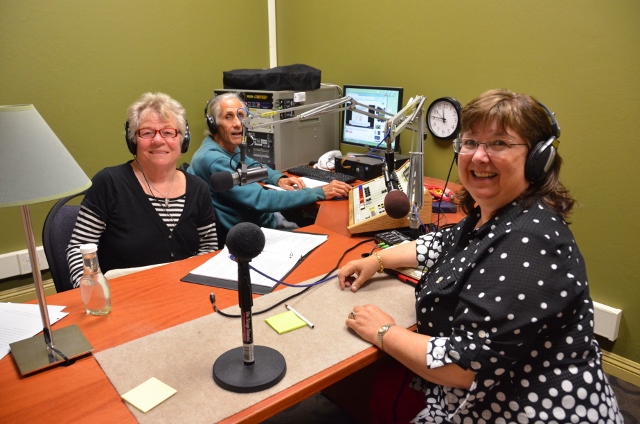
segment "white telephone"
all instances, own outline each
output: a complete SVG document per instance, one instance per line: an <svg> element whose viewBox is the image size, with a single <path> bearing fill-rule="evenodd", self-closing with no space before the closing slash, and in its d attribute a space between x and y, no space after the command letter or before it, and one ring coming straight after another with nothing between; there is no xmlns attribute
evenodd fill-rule
<svg viewBox="0 0 640 424"><path fill-rule="evenodd" d="M324 154L319 158L317 164L314 166L317 168L327 170L333 170L335 167L335 160L334 158L338 156L342 156L342 152L339 150L333 150Z"/></svg>

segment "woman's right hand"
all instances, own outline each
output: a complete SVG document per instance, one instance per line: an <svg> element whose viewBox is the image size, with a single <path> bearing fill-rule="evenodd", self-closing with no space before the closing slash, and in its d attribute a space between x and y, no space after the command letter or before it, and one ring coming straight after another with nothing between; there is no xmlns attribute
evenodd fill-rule
<svg viewBox="0 0 640 424"><path fill-rule="evenodd" d="M417 267L416 248L416 241L413 241L380 251L362 259L354 260L347 263L338 271L338 277L341 288L350 287L351 291L355 292L373 276L382 267L392 269L406 267ZM380 263L378 260L378 255L380 258Z"/></svg>
<svg viewBox="0 0 640 424"><path fill-rule="evenodd" d="M344 265L338 272L338 278L341 289L342 290L349 287L352 292L356 291L364 284L378 271L379 267L377 259L373 254L371 256L361 259L351 261Z"/></svg>

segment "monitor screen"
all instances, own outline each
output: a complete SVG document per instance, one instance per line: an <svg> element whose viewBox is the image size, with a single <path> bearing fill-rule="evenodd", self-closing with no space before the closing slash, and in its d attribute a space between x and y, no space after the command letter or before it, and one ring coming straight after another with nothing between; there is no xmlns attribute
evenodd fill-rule
<svg viewBox="0 0 640 424"><path fill-rule="evenodd" d="M369 114L381 115L382 120L360 113L355 110L345 110L342 114L342 123L341 144L358 146L370 149L386 150L388 142L384 138L385 120L395 114L402 109L402 101L403 89L398 87L363 86L359 85L344 85L343 96L352 98L361 105L356 104L356 109L369 109ZM392 143L393 151L399 151L399 134ZM379 111L384 111L392 115L384 115Z"/></svg>

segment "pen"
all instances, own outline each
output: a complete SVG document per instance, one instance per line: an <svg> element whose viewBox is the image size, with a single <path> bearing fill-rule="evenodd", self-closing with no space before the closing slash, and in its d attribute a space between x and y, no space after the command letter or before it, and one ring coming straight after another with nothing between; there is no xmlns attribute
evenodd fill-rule
<svg viewBox="0 0 640 424"><path fill-rule="evenodd" d="M285 305L285 306L288 310L292 312L308 325L309 327L313 329L314 328L314 324L313 324L308 320L304 317L298 312L290 306L286 304Z"/></svg>

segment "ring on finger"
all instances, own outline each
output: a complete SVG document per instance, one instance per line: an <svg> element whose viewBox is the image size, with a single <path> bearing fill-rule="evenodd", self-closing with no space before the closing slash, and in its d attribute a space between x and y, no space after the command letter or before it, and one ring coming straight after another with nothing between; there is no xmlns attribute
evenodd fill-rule
<svg viewBox="0 0 640 424"><path fill-rule="evenodd" d="M349 316L350 318L355 320L356 318L356 313L353 311L352 310L349 314Z"/></svg>

